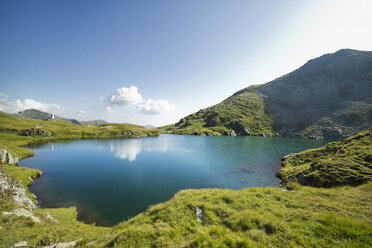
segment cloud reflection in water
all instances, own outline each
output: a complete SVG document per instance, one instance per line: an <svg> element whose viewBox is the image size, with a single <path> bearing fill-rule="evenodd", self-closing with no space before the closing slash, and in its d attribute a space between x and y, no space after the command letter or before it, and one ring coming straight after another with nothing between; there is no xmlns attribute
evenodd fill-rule
<svg viewBox="0 0 372 248"><path fill-rule="evenodd" d="M165 152L171 149L171 139L165 136L161 136L159 137L144 138L128 139L118 140L114 140L110 143L109 150L113 153L115 157L125 160L126 158L130 162L134 161L139 153L143 150L150 151L154 151Z"/></svg>

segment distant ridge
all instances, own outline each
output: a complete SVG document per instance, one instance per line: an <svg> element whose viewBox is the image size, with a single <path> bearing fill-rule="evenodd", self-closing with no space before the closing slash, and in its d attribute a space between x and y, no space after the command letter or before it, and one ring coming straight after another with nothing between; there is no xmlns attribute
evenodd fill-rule
<svg viewBox="0 0 372 248"><path fill-rule="evenodd" d="M51 119L52 117L52 113L45 112L35 109L27 109L14 114L13 115L13 116L30 119ZM66 118L55 115L54 119L60 120L64 120L78 125L92 126L96 126L107 123L106 121L102 120L82 121L78 121L80 120Z"/></svg>

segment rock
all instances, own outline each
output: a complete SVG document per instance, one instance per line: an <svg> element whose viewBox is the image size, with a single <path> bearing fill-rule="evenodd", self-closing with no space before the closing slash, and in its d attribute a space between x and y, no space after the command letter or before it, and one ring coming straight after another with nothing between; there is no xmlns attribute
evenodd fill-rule
<svg viewBox="0 0 372 248"><path fill-rule="evenodd" d="M13 156L12 154L5 149L4 148L0 148L0 161L4 163L11 164L15 165L19 163L19 158L17 156Z"/></svg>
<svg viewBox="0 0 372 248"><path fill-rule="evenodd" d="M21 206L29 208L31 210L35 210L36 206L32 200L27 197L26 191L21 185L13 184L9 183L7 178L6 175L0 172L0 192L3 193L12 193L14 202Z"/></svg>
<svg viewBox="0 0 372 248"><path fill-rule="evenodd" d="M92 241L88 243L87 246L92 246L96 244L96 241Z"/></svg>
<svg viewBox="0 0 372 248"><path fill-rule="evenodd" d="M29 247L27 241L22 241L13 245L13 248L28 248Z"/></svg>
<svg viewBox="0 0 372 248"><path fill-rule="evenodd" d="M227 134L230 136L237 136L237 135L233 129L230 133Z"/></svg>
<svg viewBox="0 0 372 248"><path fill-rule="evenodd" d="M282 157L281 160L282 161L283 161L288 158L294 155L294 153L289 153L291 154L288 154Z"/></svg>
<svg viewBox="0 0 372 248"><path fill-rule="evenodd" d="M229 124L229 127L234 130L234 132L238 135L245 136L249 136L251 135L250 130L250 128L249 127L245 127L240 121L234 121Z"/></svg>
<svg viewBox="0 0 372 248"><path fill-rule="evenodd" d="M19 131L19 134L22 136L35 136L50 137L52 136L51 133L48 132L42 129L36 128L32 128L28 129L24 129Z"/></svg>
<svg viewBox="0 0 372 248"><path fill-rule="evenodd" d="M56 219L52 216L51 216L49 212L46 212L46 218L52 222L53 223L57 223L55 224L59 223L57 219Z"/></svg>
<svg viewBox="0 0 372 248"><path fill-rule="evenodd" d="M195 212L197 221L202 222L203 220L203 210L201 208L197 207L196 206Z"/></svg>
<svg viewBox="0 0 372 248"><path fill-rule="evenodd" d="M38 217L34 216L31 212L25 209L19 208L21 209L16 209L10 212L3 212L2 215L6 216L13 215L27 217L31 218L33 222L38 223L42 222L41 221Z"/></svg>
<svg viewBox="0 0 372 248"><path fill-rule="evenodd" d="M300 183L302 185L306 185L306 180L303 174L299 174L297 178L299 184Z"/></svg>
<svg viewBox="0 0 372 248"><path fill-rule="evenodd" d="M59 243L52 245L48 246L44 246L44 248L64 248L75 247L77 242L75 241L70 241L72 242Z"/></svg>

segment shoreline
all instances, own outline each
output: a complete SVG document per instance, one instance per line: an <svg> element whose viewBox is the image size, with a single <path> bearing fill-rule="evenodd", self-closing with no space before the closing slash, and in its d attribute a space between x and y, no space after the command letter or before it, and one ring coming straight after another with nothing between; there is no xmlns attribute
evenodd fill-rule
<svg viewBox="0 0 372 248"><path fill-rule="evenodd" d="M39 210L40 209L47 209L72 208L76 210L77 214L77 220L85 224L93 224L97 226L104 227L112 227L118 225L122 220L115 224L108 223L104 219L100 218L94 218L94 216L87 215L84 219L84 213L88 213L92 210L87 209L83 206L79 206L79 204L68 205L62 206L64 205L58 206L51 204L43 205L42 201L37 199L41 199L29 188L25 190L36 196L34 199ZM47 145L56 142L56 143L63 142L71 142L81 140L95 140L112 139L110 138L93 139L87 138L83 139L67 139L49 140L46 142L34 142L22 147L30 149L39 145ZM281 178L277 175L282 167L282 159L290 154L278 158L273 162L275 169L276 167L275 176L277 178L281 180L277 185L255 186L248 187L244 187L240 189L230 189L233 190L239 190L247 188L258 187L262 188L271 187L282 187ZM44 172L37 168L41 173L27 186L31 187L44 173ZM139 138L154 137L152 136L139 136L141 137L119 138L113 138L116 139L134 139ZM184 190L186 189L182 189L176 192L175 192L173 196L165 201L159 202L161 203L165 202L169 200L180 191ZM128 220L144 212L141 212L133 216L124 220L124 221ZM30 158L38 155L34 153L34 155L21 159L22 161L27 158ZM196 188L199 189L217 189L219 188ZM289 137L287 137L276 137L285 139ZM89 221L92 216L94 221ZM234 136L225 136L228 137L236 137ZM243 137L251 137L249 136L240 136ZM29 168L31 167L24 166L23 167ZM259 136L252 136L255 137L261 137ZM170 134L173 135L178 135L176 134ZM169 135L168 133L164 135ZM292 137L288 139L293 139ZM220 188L221 189L225 188Z"/></svg>

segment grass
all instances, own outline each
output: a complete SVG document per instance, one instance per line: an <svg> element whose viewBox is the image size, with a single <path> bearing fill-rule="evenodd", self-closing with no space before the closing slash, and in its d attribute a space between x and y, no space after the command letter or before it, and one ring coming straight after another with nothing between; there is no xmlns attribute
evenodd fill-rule
<svg viewBox="0 0 372 248"><path fill-rule="evenodd" d="M296 190L284 191L280 188L251 188L240 190L214 189L188 190L180 191L174 198L169 201L149 208L146 212L118 225L114 229L116 233L106 247L367 247L372 245L372 222L371 201L372 183L357 187L340 187L329 189L307 187L297 185ZM203 209L204 218L202 224L196 220L195 213L196 207Z"/></svg>
<svg viewBox="0 0 372 248"><path fill-rule="evenodd" d="M336 142L330 143L321 148L304 151L289 157L283 162L284 168L278 173L282 179L284 184L294 180L306 185L310 185L320 187L329 187L339 185L358 185L372 180L372 128L359 133L340 142Z"/></svg>
<svg viewBox="0 0 372 248"><path fill-rule="evenodd" d="M244 92L230 97L218 104L201 110L186 117L180 120L178 123L158 128L159 131L165 133L185 134L206 135L229 135L233 131L238 135L246 135L245 129L247 129L250 135L259 135L274 136L273 123L271 116L267 114L266 105L262 97L254 92Z"/></svg>

